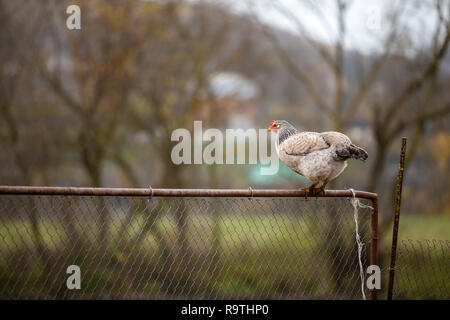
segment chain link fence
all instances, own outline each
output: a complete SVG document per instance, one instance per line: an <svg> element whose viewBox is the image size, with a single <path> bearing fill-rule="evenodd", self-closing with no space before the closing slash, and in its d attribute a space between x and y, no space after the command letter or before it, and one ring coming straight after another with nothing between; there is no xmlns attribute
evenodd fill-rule
<svg viewBox="0 0 450 320"><path fill-rule="evenodd" d="M40 195L0 194L0 298L13 299L282 299L362 299L358 249L355 238L354 208L349 197L311 197L306 200L302 197L187 197L164 197L60 195ZM364 271L370 263L371 219L374 211L369 207L359 207L358 212L359 234L364 245L361 260ZM66 269L71 265L79 266L81 273L81 289L69 290L66 283L69 276ZM358 199L370 207L372 200Z"/></svg>
<svg viewBox="0 0 450 320"><path fill-rule="evenodd" d="M395 268L395 278L393 290L393 299L450 299L450 240L413 240L409 239L400 241L398 248L397 259L397 264Z"/></svg>

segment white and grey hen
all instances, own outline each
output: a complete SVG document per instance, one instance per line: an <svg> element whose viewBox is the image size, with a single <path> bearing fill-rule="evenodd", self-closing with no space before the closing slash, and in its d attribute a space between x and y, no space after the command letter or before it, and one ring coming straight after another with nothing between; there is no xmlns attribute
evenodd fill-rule
<svg viewBox="0 0 450 320"><path fill-rule="evenodd" d="M278 134L277 145L276 149L280 160L288 167L295 172L309 179L312 183L309 188L301 188L306 191L306 195L310 192L314 193L317 190L324 192L326 184L340 175L347 166L347 159L351 158L365 161L368 157L367 152L361 148L353 144L347 136L339 132L331 131L321 133L313 132L301 132L285 120L273 120L268 129ZM319 188L316 187L321 184Z"/></svg>

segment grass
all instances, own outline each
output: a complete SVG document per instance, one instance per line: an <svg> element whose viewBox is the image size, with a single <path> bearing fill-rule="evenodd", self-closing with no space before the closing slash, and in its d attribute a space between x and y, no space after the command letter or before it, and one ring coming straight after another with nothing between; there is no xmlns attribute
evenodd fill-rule
<svg viewBox="0 0 450 320"><path fill-rule="evenodd" d="M403 214L400 218L396 270L394 286L394 298L401 299L447 299L450 293L450 280L448 272L450 260L450 252L444 242L450 240L450 216L439 215ZM384 254L385 264L389 264L392 236L392 225L390 225L385 236L383 237L380 249ZM386 290L388 277L386 272L384 280ZM433 239L442 241L440 242L432 242ZM382 294L385 296L386 292Z"/></svg>
<svg viewBox="0 0 450 320"><path fill-rule="evenodd" d="M400 240L405 239L433 239L450 240L450 216L442 215L433 215L405 214L400 217L399 238Z"/></svg>
<svg viewBox="0 0 450 320"><path fill-rule="evenodd" d="M332 275L336 270L332 269L331 260L324 248L335 240L325 237L320 225L314 220L292 214L277 214L255 215L249 213L244 215L232 214L222 214L217 221L209 214L191 214L188 219L187 236L192 253L182 252L178 243L179 234L175 215L163 215L158 219L157 224L172 252L172 261L161 257L160 240L154 233L149 232L139 245L128 241L116 241L121 238L129 240L139 235L147 217L140 215L131 222L123 234L119 234L120 226L124 221L124 216L116 216L110 222L107 251L98 251L97 237L99 231L93 218L79 218L74 220L74 227L80 239L67 236L66 223L57 218L40 220L40 230L49 259L39 259L28 220L2 220L0 227L0 296L13 297L70 297L74 298L99 297L179 297L183 293L195 298L216 297L279 297L320 298L332 294L344 294L348 288L359 285L358 273L351 247L338 249L333 259L339 258L343 270L338 270L342 279L341 284L334 282ZM450 217L444 216L402 215L400 222L400 239L449 239ZM426 297L439 298L440 291L435 295L423 289L426 284L412 288L409 279L399 276L396 285L400 296L408 298ZM82 291L68 293L65 287L65 268L70 264L78 264L82 271ZM416 276L433 284L448 284L447 272L436 272L431 275L429 270L416 269ZM445 266L445 257L433 256L434 264ZM342 235L348 238L353 229L341 229ZM383 239L381 249L385 251L389 241ZM415 260L408 258L407 263L413 266ZM213 241L216 236L220 241ZM442 290L449 290L445 285Z"/></svg>

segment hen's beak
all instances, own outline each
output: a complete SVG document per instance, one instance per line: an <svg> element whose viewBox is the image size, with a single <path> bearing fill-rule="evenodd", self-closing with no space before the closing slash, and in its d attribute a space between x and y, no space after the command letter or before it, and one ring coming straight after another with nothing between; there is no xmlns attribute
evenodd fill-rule
<svg viewBox="0 0 450 320"><path fill-rule="evenodd" d="M268 131L271 131L272 129L272 127L270 125L268 128Z"/></svg>

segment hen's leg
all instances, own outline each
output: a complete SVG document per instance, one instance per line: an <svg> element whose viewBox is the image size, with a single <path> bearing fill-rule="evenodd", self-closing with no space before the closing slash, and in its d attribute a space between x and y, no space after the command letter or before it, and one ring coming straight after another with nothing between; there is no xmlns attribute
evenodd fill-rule
<svg viewBox="0 0 450 320"><path fill-rule="evenodd" d="M327 180L325 180L319 188L319 194L321 191L324 195L325 193L325 188L327 184L329 181Z"/></svg>
<svg viewBox="0 0 450 320"><path fill-rule="evenodd" d="M316 182L312 183L309 187L303 187L298 190L301 190L305 192L305 200L308 200L308 194L310 193L315 194L315 187L317 186L318 182Z"/></svg>

